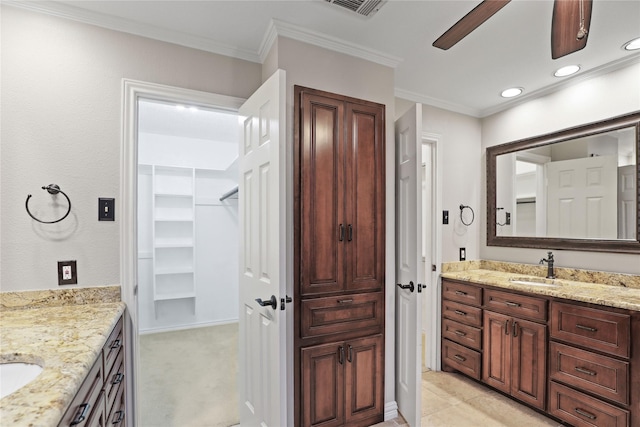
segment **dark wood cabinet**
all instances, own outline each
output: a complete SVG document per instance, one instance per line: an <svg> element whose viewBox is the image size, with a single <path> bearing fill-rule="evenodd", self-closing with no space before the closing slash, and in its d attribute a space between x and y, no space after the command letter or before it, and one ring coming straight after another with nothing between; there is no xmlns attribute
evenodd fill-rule
<svg viewBox="0 0 640 427"><path fill-rule="evenodd" d="M331 93L295 86L294 199L294 276L296 280L294 299L295 356L295 414L296 426L366 426L383 420L384 394L384 351L385 197L385 146L384 142L385 110L383 105Z"/></svg>

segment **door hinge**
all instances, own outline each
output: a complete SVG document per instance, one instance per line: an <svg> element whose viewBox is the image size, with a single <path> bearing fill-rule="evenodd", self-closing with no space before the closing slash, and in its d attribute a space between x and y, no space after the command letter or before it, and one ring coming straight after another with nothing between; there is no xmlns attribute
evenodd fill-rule
<svg viewBox="0 0 640 427"><path fill-rule="evenodd" d="M435 264L432 264L431 269L432 272L436 272L437 270L437 268Z"/></svg>
<svg viewBox="0 0 640 427"><path fill-rule="evenodd" d="M137 283L134 287L134 288L133 292L134 296L137 296L138 292L138 287Z"/></svg>
<svg viewBox="0 0 640 427"><path fill-rule="evenodd" d="M281 298L281 304L280 308L281 310L285 310L285 303L290 303L292 302L292 298L287 295L286 294L286 298Z"/></svg>

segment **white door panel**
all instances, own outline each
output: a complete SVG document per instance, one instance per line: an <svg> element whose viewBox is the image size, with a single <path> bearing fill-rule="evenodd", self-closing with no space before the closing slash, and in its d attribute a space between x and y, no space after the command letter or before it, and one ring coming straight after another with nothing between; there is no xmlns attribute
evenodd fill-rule
<svg viewBox="0 0 640 427"><path fill-rule="evenodd" d="M422 208L422 167L421 128L422 118L421 105L417 104L395 122L397 153L396 151L396 216L397 220L396 241L396 279L398 284L407 285L411 282L414 286L413 292L396 286L396 394L399 410L410 426L420 426L421 404L421 320L422 302L420 298L424 295L417 290L424 282L424 271L422 267L422 222L420 216Z"/></svg>
<svg viewBox="0 0 640 427"><path fill-rule="evenodd" d="M240 420L242 425L251 426L279 427L286 424L286 381L282 380L286 375L286 320L285 311L280 311L279 300L285 297L286 289L285 259L286 247L284 216L285 202L285 124L284 120L285 98L285 72L278 69L243 105L239 111L242 130L239 160L240 175L239 185L240 251L240 314L239 366ZM265 304L275 297L275 307Z"/></svg>

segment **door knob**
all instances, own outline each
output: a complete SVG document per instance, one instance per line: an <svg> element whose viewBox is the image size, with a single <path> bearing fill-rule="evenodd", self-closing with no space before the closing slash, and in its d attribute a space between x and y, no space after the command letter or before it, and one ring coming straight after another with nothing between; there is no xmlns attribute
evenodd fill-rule
<svg viewBox="0 0 640 427"><path fill-rule="evenodd" d="M414 292L414 287L415 289L414 283L411 281L410 280L409 285L406 285L398 284L396 285L402 289L408 289L411 291L409 292Z"/></svg>
<svg viewBox="0 0 640 427"><path fill-rule="evenodd" d="M259 305L264 307L269 306L271 306L274 311L277 307L277 300L276 298L273 294L270 299L271 300L264 301L260 298L255 299L255 300Z"/></svg>

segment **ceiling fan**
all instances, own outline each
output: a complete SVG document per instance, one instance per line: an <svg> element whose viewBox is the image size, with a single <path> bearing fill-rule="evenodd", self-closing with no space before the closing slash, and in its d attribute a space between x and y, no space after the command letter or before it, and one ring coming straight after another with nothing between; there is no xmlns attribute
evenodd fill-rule
<svg viewBox="0 0 640 427"><path fill-rule="evenodd" d="M554 0L551 40L552 59L556 59L582 49L586 46L591 16L592 0ZM460 41L510 2L512 0L484 0L450 28L434 42L433 46L444 50L448 49Z"/></svg>

